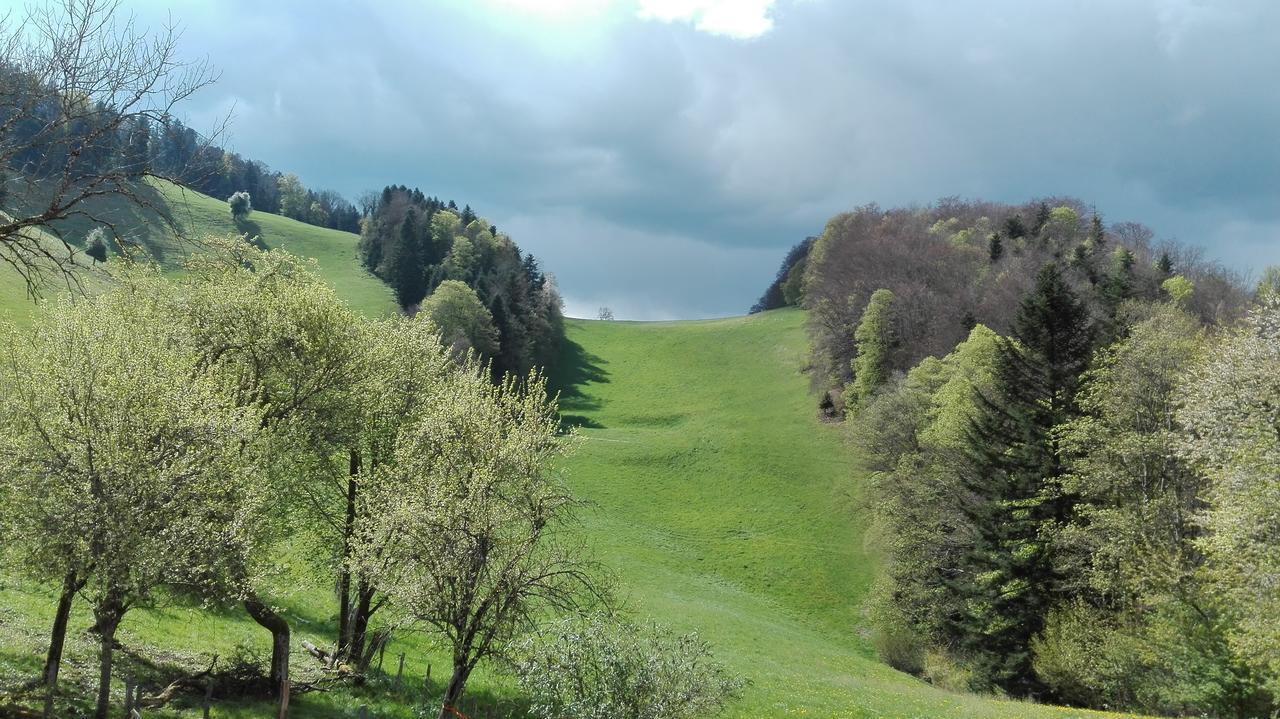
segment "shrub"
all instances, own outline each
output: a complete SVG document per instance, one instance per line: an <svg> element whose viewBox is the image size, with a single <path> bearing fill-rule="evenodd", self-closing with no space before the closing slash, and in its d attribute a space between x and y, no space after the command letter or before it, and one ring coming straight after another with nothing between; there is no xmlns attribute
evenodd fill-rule
<svg viewBox="0 0 1280 719"><path fill-rule="evenodd" d="M710 716L720 711L728 700L737 696L745 682L729 674L712 656L709 645L694 634L679 635L654 623L636 624L598 614L556 622L525 642L517 666L518 681L531 698L530 714L541 719L675 719Z"/></svg>
<svg viewBox="0 0 1280 719"><path fill-rule="evenodd" d="M247 217L252 210L251 198L249 193L244 191L240 191L232 194L227 200L233 219L237 220L241 220Z"/></svg>

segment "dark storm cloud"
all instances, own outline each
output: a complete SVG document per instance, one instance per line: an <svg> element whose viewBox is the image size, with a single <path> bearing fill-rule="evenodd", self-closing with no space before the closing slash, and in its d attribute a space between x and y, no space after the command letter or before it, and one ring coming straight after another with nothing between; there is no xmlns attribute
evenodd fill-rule
<svg viewBox="0 0 1280 719"><path fill-rule="evenodd" d="M865 203L925 203L948 194L1018 201L1036 196L1070 194L1095 204L1108 220L1146 221L1161 234L1206 246L1209 255L1244 270L1280 260L1280 94L1273 81L1280 73L1280 4L1269 2L908 2L862 3L833 0L779 0L772 30L755 39L735 39L699 31L689 24L640 21L622 0L600 18L571 25L507 13L484 3L369 4L229 1L173 10L187 29L183 47L223 68L223 82L187 107L197 128L235 104L232 144L244 154L350 195L392 182L469 202L543 258L577 313L610 304L620 317L701 316L741 312L764 287L788 245L818 231L830 214ZM138 7L143 19L158 17L156 8Z"/></svg>

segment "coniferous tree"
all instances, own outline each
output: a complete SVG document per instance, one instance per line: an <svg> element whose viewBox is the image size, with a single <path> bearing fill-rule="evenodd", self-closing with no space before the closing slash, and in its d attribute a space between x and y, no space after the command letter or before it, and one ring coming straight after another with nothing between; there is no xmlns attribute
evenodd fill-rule
<svg viewBox="0 0 1280 719"><path fill-rule="evenodd" d="M1107 275L1100 285L1100 298L1105 322L1109 333L1113 337L1118 333L1117 328L1113 327L1120 305L1134 296L1136 280L1134 270L1136 259L1131 251L1123 247L1118 247L1112 255L1112 265Z"/></svg>
<svg viewBox="0 0 1280 719"><path fill-rule="evenodd" d="M1039 235L1051 218L1051 210L1046 202L1040 202L1037 208L1033 233Z"/></svg>
<svg viewBox="0 0 1280 719"><path fill-rule="evenodd" d="M1017 239L1026 236L1027 232L1026 227L1021 216L1017 215L1010 215L1004 222L1004 232L1012 239Z"/></svg>
<svg viewBox="0 0 1280 719"><path fill-rule="evenodd" d="M1003 241L999 233L993 233L989 239L988 245L989 261L993 264L997 263L1002 257L1004 253Z"/></svg>
<svg viewBox="0 0 1280 719"><path fill-rule="evenodd" d="M1103 224L1099 215L1095 214L1092 216L1088 239L1090 248L1094 254L1100 253L1105 246L1106 242L1105 230Z"/></svg>
<svg viewBox="0 0 1280 719"><path fill-rule="evenodd" d="M416 212L411 208L406 215L399 232L388 253L387 262L390 275L389 280L400 306L406 309L421 302L426 293L426 283L421 234Z"/></svg>
<svg viewBox="0 0 1280 719"><path fill-rule="evenodd" d="M1086 369L1092 346L1092 331L1086 306L1078 299L1055 264L1049 264L1038 273L1035 289L1022 301L1011 338L1000 339L994 391L977 394L978 411L969 428L960 479L970 498L962 507L978 535L949 588L961 597L964 609L950 621L958 646L973 664L978 682L1019 695L1032 694L1038 687L1032 671L1030 641L1042 629L1058 583L1045 530L1066 518L1071 504L1058 485L1063 470L1052 429L1078 414L1074 396L1080 374Z"/></svg>

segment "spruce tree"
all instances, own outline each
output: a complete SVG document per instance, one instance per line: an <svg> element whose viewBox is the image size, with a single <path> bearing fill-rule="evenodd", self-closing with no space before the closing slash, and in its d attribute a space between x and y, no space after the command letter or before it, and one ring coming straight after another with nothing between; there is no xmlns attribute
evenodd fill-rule
<svg viewBox="0 0 1280 719"><path fill-rule="evenodd" d="M1000 260L1004 253L1003 242L1000 233L993 233L989 239L989 260L991 264L995 264Z"/></svg>
<svg viewBox="0 0 1280 719"><path fill-rule="evenodd" d="M1098 287L1106 333L1109 339L1115 339L1120 333L1120 328L1115 326L1120 305L1134 296L1136 280L1134 269L1136 259L1133 253L1125 247L1118 247L1112 255L1112 265L1107 274Z"/></svg>
<svg viewBox="0 0 1280 719"><path fill-rule="evenodd" d="M994 390L976 395L976 412L969 427L960 479L969 499L961 507L976 529L976 536L949 588L961 597L964 610L950 622L959 649L972 662L978 682L1018 695L1034 694L1038 687L1032 668L1030 642L1039 632L1055 599L1057 579L1045 530L1068 517L1071 500L1058 489L1063 467L1054 441L1053 428L1078 415L1074 397L1079 377L1089 364L1093 337L1087 308L1074 293L1055 264L1049 264L1038 273L1035 289L1022 301L1011 337L999 342Z"/></svg>
<svg viewBox="0 0 1280 719"><path fill-rule="evenodd" d="M386 271L389 282L401 307L407 309L421 302L427 292L421 232L415 210L410 209L406 215L400 229L387 254L386 261Z"/></svg>
<svg viewBox="0 0 1280 719"><path fill-rule="evenodd" d="M1051 217L1051 210L1046 202L1040 202L1037 208L1036 213L1033 234L1039 235L1044 228L1048 223Z"/></svg>
<svg viewBox="0 0 1280 719"><path fill-rule="evenodd" d="M1105 246L1106 242L1105 230L1103 224L1099 215L1094 214L1091 220L1091 224L1088 236L1088 242L1093 253L1097 254L1101 252Z"/></svg>

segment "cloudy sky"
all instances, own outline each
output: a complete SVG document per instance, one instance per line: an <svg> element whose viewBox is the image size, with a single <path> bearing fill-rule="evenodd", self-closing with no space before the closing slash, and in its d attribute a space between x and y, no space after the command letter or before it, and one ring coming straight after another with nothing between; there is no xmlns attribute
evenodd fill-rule
<svg viewBox="0 0 1280 719"><path fill-rule="evenodd" d="M223 72L220 82L187 105L187 119L199 130L233 110L230 147L301 177L308 186L336 189L350 197L395 182L470 204L531 251L557 276L571 314L590 315L605 304L620 318L652 319L741 314L767 284L787 247L820 229L833 213L874 201L886 206L928 202L947 195L1014 201L1062 193L1094 203L1108 221L1137 220L1243 271L1280 261L1280 2L1147 0L960 2L956 0L432 0L358 3L317 0L221 0L173 6L187 55L206 57ZM168 2L132 5L146 23L163 21Z"/></svg>

